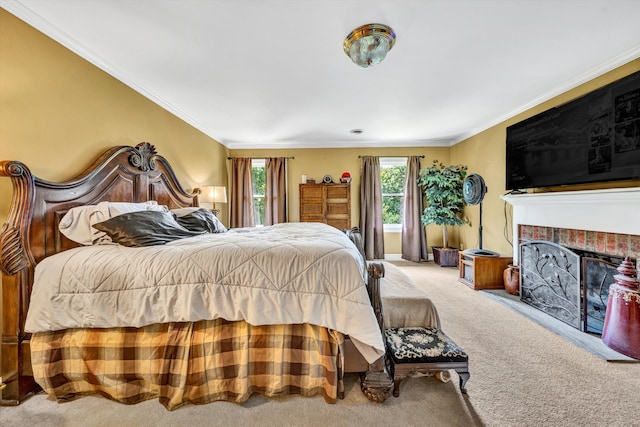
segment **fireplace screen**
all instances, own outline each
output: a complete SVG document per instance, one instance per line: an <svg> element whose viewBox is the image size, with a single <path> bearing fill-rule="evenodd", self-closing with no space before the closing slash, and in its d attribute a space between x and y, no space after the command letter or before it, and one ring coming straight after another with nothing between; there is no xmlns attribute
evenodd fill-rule
<svg viewBox="0 0 640 427"><path fill-rule="evenodd" d="M582 260L582 267L584 282L583 302L585 311L584 316L584 331L589 333L602 334L606 312L610 285L615 283L614 275L618 273L616 269L619 264L608 262L598 258L584 257Z"/></svg>
<svg viewBox="0 0 640 427"><path fill-rule="evenodd" d="M559 245L546 241L527 241L520 245L521 300L558 319L580 330L581 328L580 257L573 252Z"/></svg>

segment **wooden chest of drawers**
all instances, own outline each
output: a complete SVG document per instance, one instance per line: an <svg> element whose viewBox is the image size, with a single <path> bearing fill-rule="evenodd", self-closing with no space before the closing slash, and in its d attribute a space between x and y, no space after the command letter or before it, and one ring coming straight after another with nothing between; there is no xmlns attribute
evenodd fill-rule
<svg viewBox="0 0 640 427"><path fill-rule="evenodd" d="M333 226L342 230L351 228L350 211L350 184L312 184L308 183L299 185L300 199L300 222L322 222Z"/></svg>

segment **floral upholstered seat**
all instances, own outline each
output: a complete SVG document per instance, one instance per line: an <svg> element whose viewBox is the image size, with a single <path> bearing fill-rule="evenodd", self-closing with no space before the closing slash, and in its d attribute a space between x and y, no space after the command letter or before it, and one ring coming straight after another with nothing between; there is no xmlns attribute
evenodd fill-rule
<svg viewBox="0 0 640 427"><path fill-rule="evenodd" d="M414 363L449 362L457 362L468 361L468 357L466 353L450 339L439 329L427 327L408 327L406 328L390 328L385 330L387 353L389 357L393 358L395 363L409 362Z"/></svg>
<svg viewBox="0 0 640 427"><path fill-rule="evenodd" d="M460 380L460 389L462 393L466 393L465 385L470 376L468 369L468 354L438 328L424 327L407 327L405 328L391 328L385 329L386 352L386 358L389 369L394 381L394 396L399 397L399 383L407 376L417 373L428 373L437 374L453 369L458 373Z"/></svg>

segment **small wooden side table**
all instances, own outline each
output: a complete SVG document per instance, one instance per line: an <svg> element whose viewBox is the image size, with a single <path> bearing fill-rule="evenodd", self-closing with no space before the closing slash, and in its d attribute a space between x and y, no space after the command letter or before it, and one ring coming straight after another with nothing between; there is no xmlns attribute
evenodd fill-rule
<svg viewBox="0 0 640 427"><path fill-rule="evenodd" d="M468 254L461 251L459 254L459 281L465 284L475 290L486 289L504 289L503 271L514 261L512 257L505 256L491 257Z"/></svg>

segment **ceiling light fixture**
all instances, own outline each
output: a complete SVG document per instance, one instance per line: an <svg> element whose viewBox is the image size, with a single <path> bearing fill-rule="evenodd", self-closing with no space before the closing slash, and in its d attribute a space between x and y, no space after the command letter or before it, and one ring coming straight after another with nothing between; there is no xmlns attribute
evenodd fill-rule
<svg viewBox="0 0 640 427"><path fill-rule="evenodd" d="M362 67L369 67L382 61L395 44L396 36L393 30L386 25L373 23L361 26L352 31L345 39L343 45L344 52L350 57L355 64Z"/></svg>

